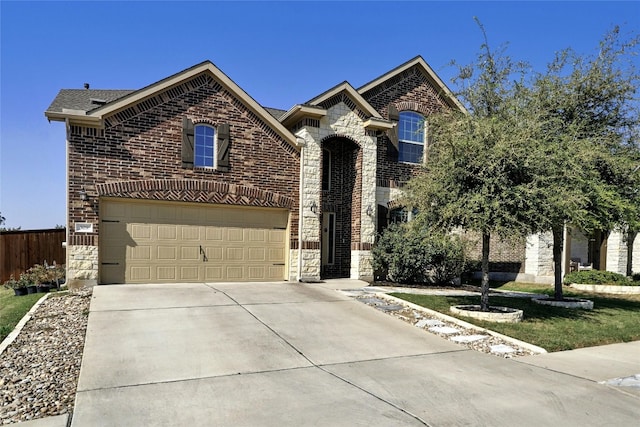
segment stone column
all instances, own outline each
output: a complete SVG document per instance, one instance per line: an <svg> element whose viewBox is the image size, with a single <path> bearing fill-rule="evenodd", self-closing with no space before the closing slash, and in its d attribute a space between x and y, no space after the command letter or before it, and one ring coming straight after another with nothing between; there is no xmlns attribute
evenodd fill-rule
<svg viewBox="0 0 640 427"><path fill-rule="evenodd" d="M624 231L615 230L617 231L611 231L607 239L606 270L608 271L626 275L627 271L627 260L628 252L626 234Z"/></svg>
<svg viewBox="0 0 640 427"><path fill-rule="evenodd" d="M525 255L525 273L529 278L535 282L546 283L554 283L553 254L553 237L551 232L538 234L527 236Z"/></svg>

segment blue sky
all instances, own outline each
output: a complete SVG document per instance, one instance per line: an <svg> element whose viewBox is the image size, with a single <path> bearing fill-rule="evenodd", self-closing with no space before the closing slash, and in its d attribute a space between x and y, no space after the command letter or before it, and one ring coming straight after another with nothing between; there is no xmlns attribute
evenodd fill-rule
<svg viewBox="0 0 640 427"><path fill-rule="evenodd" d="M95 89L138 89L208 59L264 106L286 109L311 98L347 79L356 88L420 54L448 85L456 70L446 65L452 60L465 64L472 62L483 40L473 16L482 20L493 48L508 43L508 54L515 59L527 61L540 71L558 50L570 47L581 53L593 52L603 34L619 23L625 33L640 31L640 2L281 2L150 2L14 2L1 0L0 11L0 211L6 219L5 226L26 229L50 228L65 223L65 131L62 122L48 123L43 113L61 88L81 88L86 81Z"/></svg>

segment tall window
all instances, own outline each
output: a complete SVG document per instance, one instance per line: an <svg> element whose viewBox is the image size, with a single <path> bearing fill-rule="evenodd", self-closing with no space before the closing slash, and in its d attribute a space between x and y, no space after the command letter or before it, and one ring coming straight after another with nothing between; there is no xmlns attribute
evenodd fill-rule
<svg viewBox="0 0 640 427"><path fill-rule="evenodd" d="M424 141L424 117L418 113L410 111L404 111L399 114L398 130L399 148L399 162L422 163L423 159Z"/></svg>
<svg viewBox="0 0 640 427"><path fill-rule="evenodd" d="M196 125L194 129L195 136L194 151L194 166L199 167L214 167L214 137L215 131L213 127L206 125Z"/></svg>

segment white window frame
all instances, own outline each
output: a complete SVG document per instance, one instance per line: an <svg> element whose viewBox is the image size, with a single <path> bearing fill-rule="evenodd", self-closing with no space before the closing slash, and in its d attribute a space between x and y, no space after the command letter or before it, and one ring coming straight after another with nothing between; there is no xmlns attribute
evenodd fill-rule
<svg viewBox="0 0 640 427"><path fill-rule="evenodd" d="M215 169L217 164L217 147L218 143L217 140L217 129L213 126L206 123L194 123L194 156L193 160L194 168L211 169ZM213 132L213 142L211 160L212 158L212 166L198 164L197 160L199 158L197 154L198 144L198 128L210 128Z"/></svg>
<svg viewBox="0 0 640 427"><path fill-rule="evenodd" d="M403 111L399 113L398 129L399 153L399 162L410 164L424 164L426 140L426 134L427 132L425 119L423 115L414 111L409 110L407 111ZM416 162L404 160L400 160L402 153L403 144L412 144L422 146L422 157ZM417 119L416 132L421 131L422 137L422 141L419 141L418 138L412 139L407 139L407 131L401 128L408 115L412 119ZM405 120L402 119L404 115ZM411 120L414 124L415 121Z"/></svg>

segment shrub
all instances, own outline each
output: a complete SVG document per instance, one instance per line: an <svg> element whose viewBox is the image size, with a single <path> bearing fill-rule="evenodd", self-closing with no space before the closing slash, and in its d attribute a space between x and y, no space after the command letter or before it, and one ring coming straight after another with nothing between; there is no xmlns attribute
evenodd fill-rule
<svg viewBox="0 0 640 427"><path fill-rule="evenodd" d="M395 282L408 284L417 283L426 283L439 284L450 283L461 274L465 266L464 246L461 240L456 236L443 235L425 230L416 230L406 225L398 225L392 224L380 237L379 241L372 250L373 266L379 275Z"/></svg>
<svg viewBox="0 0 640 427"><path fill-rule="evenodd" d="M629 285L631 284L627 277L618 273L596 270L583 271L573 272L565 276L564 281L565 284L575 283L580 284L625 285Z"/></svg>

